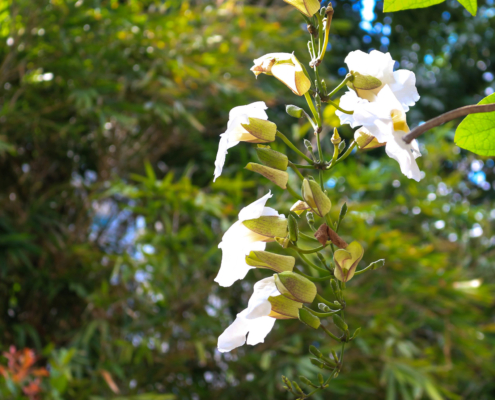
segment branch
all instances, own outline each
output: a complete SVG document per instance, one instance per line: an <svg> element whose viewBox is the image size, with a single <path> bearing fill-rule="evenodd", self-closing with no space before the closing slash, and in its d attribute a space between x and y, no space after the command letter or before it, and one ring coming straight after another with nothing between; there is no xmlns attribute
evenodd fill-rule
<svg viewBox="0 0 495 400"><path fill-rule="evenodd" d="M490 104L476 105L467 106L456 109L443 114L430 120L419 126L415 128L407 134L401 138L408 144L412 142L412 141L429 130L433 128L455 119L466 116L470 114L490 112L495 110L495 103Z"/></svg>

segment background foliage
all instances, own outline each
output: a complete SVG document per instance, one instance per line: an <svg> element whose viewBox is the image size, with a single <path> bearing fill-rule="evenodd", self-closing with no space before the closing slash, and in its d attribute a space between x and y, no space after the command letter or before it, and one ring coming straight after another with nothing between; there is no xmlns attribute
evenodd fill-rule
<svg viewBox="0 0 495 400"><path fill-rule="evenodd" d="M270 107L270 118L293 139L309 136L308 126L295 124L283 111L285 104L300 103L280 82L262 76L256 81L250 72L251 60L271 51L294 51L305 63L305 36L300 17L280 0L128 1L4 0L0 2L0 169L0 349L31 347L38 359L15 370L6 357L1 358L0 396L5 399L89 399L285 399L279 375L316 374L306 352L310 343L330 351L324 337L292 321L279 322L264 344L221 355L215 350L217 337L247 302L254 282L267 274L252 270L247 280L230 288L220 288L212 281L219 267L220 253L216 246L240 208L268 191L263 182L241 167L256 156L249 144L230 149L224 174L213 186L211 181L219 134L224 131L230 107L264 99ZM386 258L385 268L355 278L347 291L351 327L363 326L362 335L346 352L346 367L330 390L349 399L495 399L495 327L493 294L495 287L495 169L495 161L462 152L453 143L453 123L424 135L420 165L426 176L420 184L404 179L394 161L383 155L383 149L361 153L327 177L336 215L345 200L351 210L341 231L346 240L359 240L365 247L364 263ZM410 126L464 104L473 104L494 91L494 0L480 1L477 17L471 17L455 0L427 9L383 15L381 1L337 1L325 78L329 87L342 79L345 55L354 49L390 51L401 67L416 71L421 100L410 113ZM291 199L278 189L270 205L286 213ZM331 107L325 110L326 123L339 125ZM327 131L322 143L328 154L331 148ZM343 127L340 134L349 139L353 132ZM46 367L50 375L39 374L40 367Z"/></svg>

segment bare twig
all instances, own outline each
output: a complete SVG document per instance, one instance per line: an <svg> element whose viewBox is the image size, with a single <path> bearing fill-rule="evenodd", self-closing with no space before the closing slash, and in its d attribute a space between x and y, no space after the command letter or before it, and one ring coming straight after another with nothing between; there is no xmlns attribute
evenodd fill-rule
<svg viewBox="0 0 495 400"><path fill-rule="evenodd" d="M433 128L455 119L466 116L470 114L490 112L495 111L495 103L490 104L476 105L467 106L452 110L439 116L432 119L417 127L403 137L404 142L409 143L427 131Z"/></svg>

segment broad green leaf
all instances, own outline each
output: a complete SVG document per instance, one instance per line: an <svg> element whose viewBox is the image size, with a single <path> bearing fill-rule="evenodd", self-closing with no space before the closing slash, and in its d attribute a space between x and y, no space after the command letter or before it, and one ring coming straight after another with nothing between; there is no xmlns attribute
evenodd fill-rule
<svg viewBox="0 0 495 400"><path fill-rule="evenodd" d="M410 9L423 8L438 4L443 2L445 0L389 0L385 0L384 5L383 12L392 12Z"/></svg>
<svg viewBox="0 0 495 400"><path fill-rule="evenodd" d="M474 16L475 16L477 11L477 0L457 0Z"/></svg>
<svg viewBox="0 0 495 400"><path fill-rule="evenodd" d="M462 148L483 156L495 156L495 112L490 112L488 113L484 113L472 114L466 117L457 128L454 141L458 146ZM495 93L481 100L479 104L488 104L495 103Z"/></svg>

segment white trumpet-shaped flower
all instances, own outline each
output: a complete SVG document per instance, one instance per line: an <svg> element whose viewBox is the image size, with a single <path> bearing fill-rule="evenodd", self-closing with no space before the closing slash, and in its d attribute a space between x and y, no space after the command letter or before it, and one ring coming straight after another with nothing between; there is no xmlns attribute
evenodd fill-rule
<svg viewBox="0 0 495 400"><path fill-rule="evenodd" d="M420 98L415 85L416 81L414 72L403 70L393 71L394 62L389 53L385 54L375 50L368 54L361 51L353 51L344 59L348 66L349 70L364 76L370 76L380 81L379 86L368 89L356 88L347 92L340 100L340 107L353 112L353 114L347 114L336 110L342 124L349 124L353 127L363 126L375 136L382 143L387 141L395 133L392 129L390 113L393 109L397 109L396 102L400 105L399 109L405 112ZM397 101L391 101L394 97ZM389 108L393 102L393 108Z"/></svg>
<svg viewBox="0 0 495 400"><path fill-rule="evenodd" d="M275 237L285 237L287 229L287 221L284 215L280 215L275 209L269 207L265 207L267 200L272 197L271 191L269 193L241 210L239 214L239 220L232 225L223 236L222 241L218 247L222 249L222 260L220 269L215 281L225 287L230 286L236 281L244 278L250 269L254 268L247 264L245 258L252 250L265 250L267 242L275 241ZM261 227L257 226L258 221L260 223Z"/></svg>
<svg viewBox="0 0 495 400"><path fill-rule="evenodd" d="M265 111L268 108L264 102L260 101L248 105L235 107L229 112L229 119L226 132L220 135L220 139L219 146L215 163L214 181L221 175L228 150L242 141L252 143L267 143L275 141L276 131L276 125L268 120L268 116Z"/></svg>
<svg viewBox="0 0 495 400"><path fill-rule="evenodd" d="M264 340L273 327L276 319L269 316L271 312L271 304L268 300L269 297L279 296L280 294L275 284L274 277L270 277L257 282L254 286L254 291L249 301L247 308L237 315L235 321L218 337L218 350L221 352L228 352L245 344L247 334L247 344L254 345L264 342Z"/></svg>

